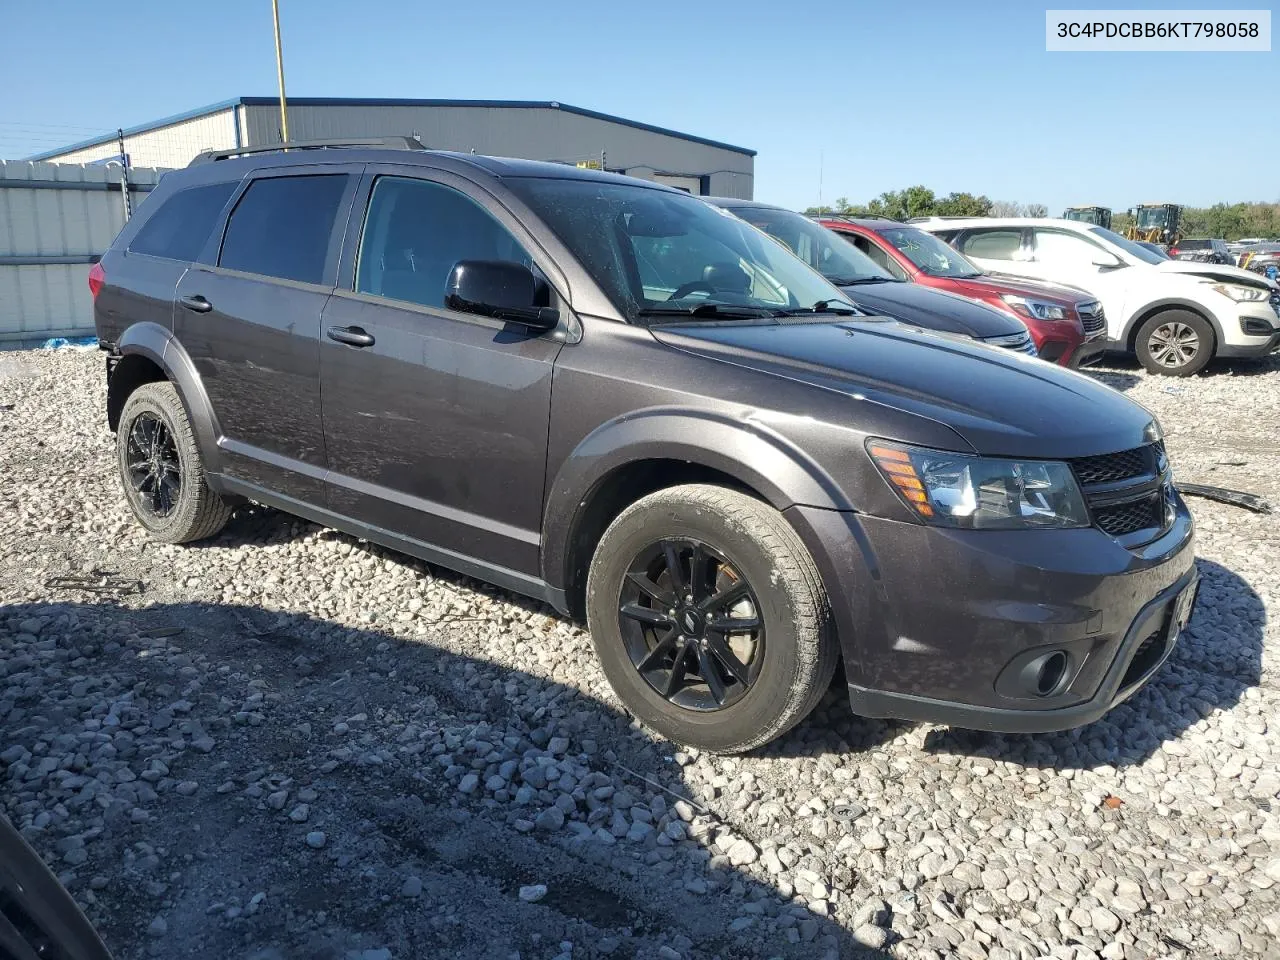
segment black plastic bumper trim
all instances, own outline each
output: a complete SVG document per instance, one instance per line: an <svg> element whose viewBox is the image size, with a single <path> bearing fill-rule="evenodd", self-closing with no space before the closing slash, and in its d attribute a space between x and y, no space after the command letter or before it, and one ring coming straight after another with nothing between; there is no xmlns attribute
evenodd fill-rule
<svg viewBox="0 0 1280 960"><path fill-rule="evenodd" d="M992 707L926 698L903 693L873 690L849 683L850 704L856 715L872 718L889 718L932 723L991 732L1038 733L1071 729L1096 721L1139 689L1159 670L1174 648L1179 627L1169 607L1183 591L1198 585L1198 574L1194 567L1143 607L1133 619L1117 654L1093 698L1083 703L1058 709L1042 710ZM1140 642L1151 632L1144 629L1155 615L1169 616L1163 629L1174 633L1166 636L1163 654L1138 681L1122 688L1121 683Z"/></svg>

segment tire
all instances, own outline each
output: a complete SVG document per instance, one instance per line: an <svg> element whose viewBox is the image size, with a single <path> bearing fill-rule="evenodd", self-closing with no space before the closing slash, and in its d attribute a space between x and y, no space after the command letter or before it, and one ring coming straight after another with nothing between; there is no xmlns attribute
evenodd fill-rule
<svg viewBox="0 0 1280 960"><path fill-rule="evenodd" d="M1143 367L1151 374L1180 377L1191 376L1201 371L1214 356L1216 340L1213 329L1209 322L1199 315L1189 310L1164 310L1147 319L1138 329L1135 341L1135 352ZM1194 346L1194 352L1187 356L1189 346Z"/></svg>
<svg viewBox="0 0 1280 960"><path fill-rule="evenodd" d="M777 510L744 493L712 485L690 484L654 492L626 508L604 532L591 562L587 588L587 618L597 654L611 687L634 717L675 742L719 753L741 752L763 745L787 731L811 711L830 684L839 657L827 600L816 565L797 535ZM672 545L681 579L703 602L684 602L672 589L672 562L663 547ZM689 645L684 663L693 669L671 697L661 688L670 685L678 652L686 641ZM642 670L672 631L679 634L659 661L672 667ZM676 620L693 613L695 621L705 605L701 628ZM703 669L719 681L722 704L712 682L699 679ZM739 633L727 628L754 621L759 625ZM719 607L716 599L738 594L743 597ZM654 623L635 620L636 607ZM660 599L646 590L670 592ZM737 675L726 666L731 660L737 663Z"/></svg>
<svg viewBox="0 0 1280 960"><path fill-rule="evenodd" d="M183 405L171 381L142 383L127 399L122 410L116 437L118 469L127 502L141 524L153 538L176 545L201 540L217 534L225 525L233 510L206 483L204 466Z"/></svg>

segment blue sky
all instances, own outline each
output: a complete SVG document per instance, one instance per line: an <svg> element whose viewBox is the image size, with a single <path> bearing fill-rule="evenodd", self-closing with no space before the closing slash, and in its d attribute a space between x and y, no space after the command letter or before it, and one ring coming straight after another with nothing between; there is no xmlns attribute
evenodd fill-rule
<svg viewBox="0 0 1280 960"><path fill-rule="evenodd" d="M495 1L455 4L402 0L281 0L288 91L292 95L557 100L757 149L756 197L800 208L818 201L820 163L825 201L843 195L857 201L920 182L938 191L968 190L999 199L1046 203L1055 214L1068 203L1100 203L1120 209L1151 200L1203 205L1223 200L1280 200L1280 128L1273 108L1280 83L1280 53L1072 54L1044 52L1044 3L814 1L786 4L739 0L632 4ZM0 45L0 157L13 158L239 95L274 95L275 69L269 0L92 2L51 0L41 4L5 4ZM1215 8L1204 0L1183 8Z"/></svg>

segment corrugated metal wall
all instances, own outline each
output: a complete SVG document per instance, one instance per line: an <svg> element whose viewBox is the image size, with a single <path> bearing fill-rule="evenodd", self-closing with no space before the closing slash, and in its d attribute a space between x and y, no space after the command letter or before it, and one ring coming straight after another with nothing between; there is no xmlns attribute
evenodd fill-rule
<svg viewBox="0 0 1280 960"><path fill-rule="evenodd" d="M125 137L125 149L134 167L174 168L186 166L196 154L209 149L229 149L236 146L234 108L228 108L218 112L168 125L157 129ZM58 155L55 159L59 163L88 163L119 155L118 142L114 139L109 142Z"/></svg>
<svg viewBox="0 0 1280 960"><path fill-rule="evenodd" d="M654 173L710 178L711 194L750 200L753 194L754 158L750 155L665 134L556 109L460 106L383 106L289 106L290 137L297 140L417 134L429 147L491 155L571 162L598 160L605 150L607 167L651 180ZM279 141L279 114L276 107L253 105L244 107L244 144L257 145Z"/></svg>
<svg viewBox="0 0 1280 960"><path fill-rule="evenodd" d="M93 334L92 304L87 285L89 265L105 252L125 221L119 167L0 161L0 340L21 340L63 336L84 336ZM131 191L131 202L135 211L164 171L149 169L130 169L130 182L144 188Z"/></svg>

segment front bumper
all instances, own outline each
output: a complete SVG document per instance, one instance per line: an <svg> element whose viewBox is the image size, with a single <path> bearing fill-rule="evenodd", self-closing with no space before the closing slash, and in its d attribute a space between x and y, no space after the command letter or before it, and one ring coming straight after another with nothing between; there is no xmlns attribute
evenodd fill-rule
<svg viewBox="0 0 1280 960"><path fill-rule="evenodd" d="M1096 335L1092 338L1084 341L1079 344L1069 358L1068 365L1074 370L1096 362L1108 348L1108 343L1105 332Z"/></svg>
<svg viewBox="0 0 1280 960"><path fill-rule="evenodd" d="M1229 332L1217 349L1217 356L1228 358L1257 358L1266 356L1280 348L1280 307L1273 307L1267 302L1240 306L1235 329ZM1271 332L1251 335L1245 330L1267 330Z"/></svg>
<svg viewBox="0 0 1280 960"><path fill-rule="evenodd" d="M799 507L787 511L819 561L840 635L851 702L855 713L1009 732L1039 732L1069 728L1093 722L1144 684L1172 650L1196 584L1191 516L1179 497L1173 525L1155 541L1129 551L1098 529L1047 531L963 531ZM1020 684L1023 666L1057 650L1067 654L1068 677L1044 697Z"/></svg>

